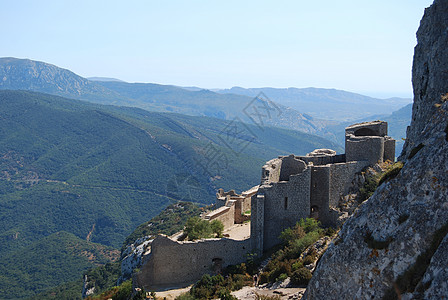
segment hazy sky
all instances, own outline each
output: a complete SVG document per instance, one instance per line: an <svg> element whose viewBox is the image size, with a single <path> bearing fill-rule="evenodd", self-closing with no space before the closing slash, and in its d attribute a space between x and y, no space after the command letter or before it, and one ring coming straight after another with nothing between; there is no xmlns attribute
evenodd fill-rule
<svg viewBox="0 0 448 300"><path fill-rule="evenodd" d="M202 0L176 1L167 0L151 1L44 1L0 0L0 33L2 40L0 55L40 60L71 70L84 77L96 76L113 77L132 82L147 82L208 88L249 87L316 87L335 88L382 97L412 95L411 72L413 49L416 43L415 33L425 9L433 0L368 0L338 1L332 0L310 1L295 0L287 1Z"/></svg>

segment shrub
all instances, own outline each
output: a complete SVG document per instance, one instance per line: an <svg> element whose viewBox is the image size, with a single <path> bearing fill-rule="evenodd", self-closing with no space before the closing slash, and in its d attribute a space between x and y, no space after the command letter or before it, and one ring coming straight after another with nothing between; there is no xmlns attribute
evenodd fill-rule
<svg viewBox="0 0 448 300"><path fill-rule="evenodd" d="M395 177L396 177L403 167L404 166L403 162L398 162L394 164L389 168L388 168L386 172L383 173L380 177L378 181L378 186L382 184L382 183Z"/></svg>
<svg viewBox="0 0 448 300"><path fill-rule="evenodd" d="M293 251L300 254L302 252L320 238L320 233L316 231L311 231L313 232L310 232L304 237L300 239L294 241L292 244Z"/></svg>
<svg viewBox="0 0 448 300"><path fill-rule="evenodd" d="M210 222L210 226L212 231L216 236L217 237L222 237L222 233L224 229L224 226L222 222L218 220L214 220Z"/></svg>
<svg viewBox="0 0 448 300"><path fill-rule="evenodd" d="M218 220L214 220L211 222L202 219L198 217L192 217L187 220L184 230L189 240L195 240L205 238L210 238L215 235L221 238L223 229L223 223Z"/></svg>
<svg viewBox="0 0 448 300"><path fill-rule="evenodd" d="M114 300L125 300L129 299L129 298L132 293L132 281L130 280L128 280L124 282L118 287L117 293L116 291L115 295L111 298Z"/></svg>
<svg viewBox="0 0 448 300"><path fill-rule="evenodd" d="M366 176L366 179L363 185L360 189L360 194L359 201L360 203L366 200L372 196L378 186L378 183L375 177L371 176Z"/></svg>
<svg viewBox="0 0 448 300"><path fill-rule="evenodd" d="M298 285L307 285L312 276L311 272L307 269L308 268L303 267L295 271L291 276L291 282Z"/></svg>
<svg viewBox="0 0 448 300"><path fill-rule="evenodd" d="M301 219L298 224L305 232L306 233L308 233L312 231L319 231L321 230L320 226L320 222L312 218L308 218L304 219Z"/></svg>
<svg viewBox="0 0 448 300"><path fill-rule="evenodd" d="M269 282L273 282L277 281L277 278L283 273L289 275L293 272L291 270L291 266L289 263L282 261L277 261L275 268L270 272L269 273Z"/></svg>
<svg viewBox="0 0 448 300"><path fill-rule="evenodd" d="M220 288L217 293L217 297L222 300L239 300L236 297L232 296L229 290L225 288Z"/></svg>
<svg viewBox="0 0 448 300"><path fill-rule="evenodd" d="M180 295L175 298L177 300L195 300L195 297L188 292L186 293L184 293Z"/></svg>
<svg viewBox="0 0 448 300"><path fill-rule="evenodd" d="M294 227L283 230L281 234L280 233L280 238L286 244L296 239L299 239L305 236L305 232L303 228L297 223Z"/></svg>
<svg viewBox="0 0 448 300"><path fill-rule="evenodd" d="M303 262L301 260L297 260L296 262L292 264L292 270L293 272L304 266Z"/></svg>
<svg viewBox="0 0 448 300"><path fill-rule="evenodd" d="M303 260L303 265L309 265L313 263L314 263L315 259L316 258L312 255L307 255Z"/></svg>
<svg viewBox="0 0 448 300"><path fill-rule="evenodd" d="M283 273L279 275L276 279L276 281L280 281L282 282L288 278L288 275L285 273Z"/></svg>
<svg viewBox="0 0 448 300"><path fill-rule="evenodd" d="M243 286L247 285L251 285L253 282L253 278L250 276L246 274L247 275L238 274L234 274L233 276L232 274L233 284L231 290L238 290L242 288Z"/></svg>

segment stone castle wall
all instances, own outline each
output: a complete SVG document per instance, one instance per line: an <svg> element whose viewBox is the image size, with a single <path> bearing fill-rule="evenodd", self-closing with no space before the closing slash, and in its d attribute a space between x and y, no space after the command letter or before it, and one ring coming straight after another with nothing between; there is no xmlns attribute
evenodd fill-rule
<svg viewBox="0 0 448 300"><path fill-rule="evenodd" d="M155 290L172 287L186 286L200 279L201 276L206 273L213 274L217 273L223 268L229 265L241 263L246 260L246 254L251 252L251 246L250 239L243 240L219 239L210 239L192 242L188 241L182 242L174 241L167 237L160 235L151 243L151 253L146 259L140 270L135 277L138 286L142 287L147 290Z"/></svg>
<svg viewBox="0 0 448 300"><path fill-rule="evenodd" d="M339 163L331 165L330 164L329 192L329 207L337 207L341 196L347 194L347 193L355 174L361 170L369 164L365 161L354 161L356 162Z"/></svg>
<svg viewBox="0 0 448 300"><path fill-rule="evenodd" d="M224 230L225 229L229 228L234 225L235 217L235 205L230 205L232 206L224 206L217 209L206 215L205 219L209 220L210 221L216 220L221 221L224 226Z"/></svg>
<svg viewBox="0 0 448 300"><path fill-rule="evenodd" d="M281 231L288 227L294 226L299 219L309 217L310 207L310 186L311 170L307 168L300 173L289 177L289 181L283 181L270 185L265 185L261 186L258 193L265 197L256 200L256 205L264 206L261 208L255 208L255 213L263 212L263 224L258 224L263 226L263 250L267 250L280 242L279 237ZM255 206L253 202L252 207Z"/></svg>

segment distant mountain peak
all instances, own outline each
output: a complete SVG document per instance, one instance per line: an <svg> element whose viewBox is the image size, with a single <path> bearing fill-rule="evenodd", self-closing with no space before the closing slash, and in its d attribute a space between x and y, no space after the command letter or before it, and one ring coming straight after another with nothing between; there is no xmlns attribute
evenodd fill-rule
<svg viewBox="0 0 448 300"><path fill-rule="evenodd" d="M119 79L106 77L87 77L87 79L91 81L108 82L126 82L124 81Z"/></svg>

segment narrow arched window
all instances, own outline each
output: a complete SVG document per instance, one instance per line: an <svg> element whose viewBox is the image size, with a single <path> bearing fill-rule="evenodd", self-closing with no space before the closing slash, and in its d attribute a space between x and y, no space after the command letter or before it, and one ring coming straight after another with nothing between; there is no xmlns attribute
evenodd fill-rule
<svg viewBox="0 0 448 300"><path fill-rule="evenodd" d="M288 197L285 197L284 200L284 209L287 210L288 206Z"/></svg>

